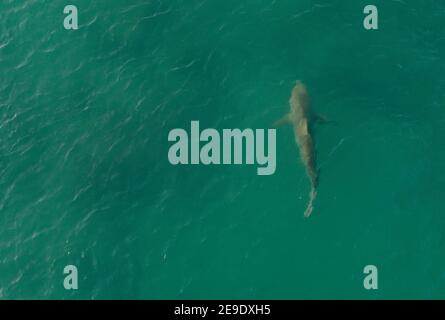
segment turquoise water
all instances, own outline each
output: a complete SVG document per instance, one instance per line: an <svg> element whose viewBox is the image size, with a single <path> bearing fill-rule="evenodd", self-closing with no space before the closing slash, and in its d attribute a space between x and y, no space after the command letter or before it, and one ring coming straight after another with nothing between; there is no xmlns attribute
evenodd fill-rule
<svg viewBox="0 0 445 320"><path fill-rule="evenodd" d="M111 0L85 1L3 0L0 4L0 240L0 298L7 299L167 299L229 298L236 299L346 299L417 299L445 297L445 109L445 33L445 4L438 1L373 1L379 10L379 31L364 31L362 10L369 1L235 0ZM267 128L287 111L289 94L296 79L306 82L314 109L335 121L314 129L320 178L318 196L311 219L303 219L309 186L290 127L277 130L277 172L271 176L257 176L255 166L171 166L167 159L169 130L190 127L190 120L199 120L202 127L223 128ZM63 28L63 7L71 3L79 8L79 30L69 32ZM76 264L79 274L79 290L68 291L63 288L63 266ZM363 289L363 267L377 265L379 290Z"/></svg>

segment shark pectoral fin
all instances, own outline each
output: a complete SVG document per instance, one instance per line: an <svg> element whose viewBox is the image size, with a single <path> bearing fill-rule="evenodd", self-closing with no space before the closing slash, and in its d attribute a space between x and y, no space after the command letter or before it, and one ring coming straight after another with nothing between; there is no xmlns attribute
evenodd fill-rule
<svg viewBox="0 0 445 320"><path fill-rule="evenodd" d="M334 121L328 118L323 115L322 115L315 113L313 115L313 119L315 122L322 123L331 123Z"/></svg>
<svg viewBox="0 0 445 320"><path fill-rule="evenodd" d="M276 128L283 125L288 124L292 123L291 122L289 115L290 114L287 114L280 119L276 121L272 124L272 127Z"/></svg>

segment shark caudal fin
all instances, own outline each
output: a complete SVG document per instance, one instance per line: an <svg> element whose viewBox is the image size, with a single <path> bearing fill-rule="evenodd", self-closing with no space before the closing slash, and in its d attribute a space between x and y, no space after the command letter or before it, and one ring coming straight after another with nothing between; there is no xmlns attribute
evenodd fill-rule
<svg viewBox="0 0 445 320"><path fill-rule="evenodd" d="M287 114L281 118L273 123L272 126L272 127L276 128L283 125L288 124L292 123L291 122L289 114Z"/></svg>
<svg viewBox="0 0 445 320"><path fill-rule="evenodd" d="M313 188L312 186L311 191L309 197L309 201L306 209L304 213L304 217L308 218L311 214L313 209L313 203L316 197L317 193L317 192L314 186Z"/></svg>

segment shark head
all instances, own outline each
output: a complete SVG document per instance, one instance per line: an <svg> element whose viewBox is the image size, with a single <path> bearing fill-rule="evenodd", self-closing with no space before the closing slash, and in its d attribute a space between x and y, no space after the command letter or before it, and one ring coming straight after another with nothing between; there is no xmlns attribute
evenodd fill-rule
<svg viewBox="0 0 445 320"><path fill-rule="evenodd" d="M307 103L308 99L307 95L307 90L305 85L302 81L298 80L297 80L292 90L290 101L291 107L292 109L297 108L295 109L302 108L306 108Z"/></svg>
<svg viewBox="0 0 445 320"><path fill-rule="evenodd" d="M306 87L302 81L300 80L296 80L295 83L293 90L293 93L306 93Z"/></svg>

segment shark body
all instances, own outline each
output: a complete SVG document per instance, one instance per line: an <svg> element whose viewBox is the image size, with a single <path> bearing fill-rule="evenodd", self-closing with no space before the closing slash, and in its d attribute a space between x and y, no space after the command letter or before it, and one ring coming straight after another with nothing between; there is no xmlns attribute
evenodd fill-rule
<svg viewBox="0 0 445 320"><path fill-rule="evenodd" d="M305 167L306 171L311 183L311 190L309 196L309 200L303 216L308 217L311 215L313 208L313 203L317 195L318 175L316 168L314 143L311 132L311 121L314 117L309 108L309 99L306 87L301 81L296 81L289 100L290 110L284 117L274 123L275 127L285 124L292 124L294 131L295 141L299 148L301 159Z"/></svg>

